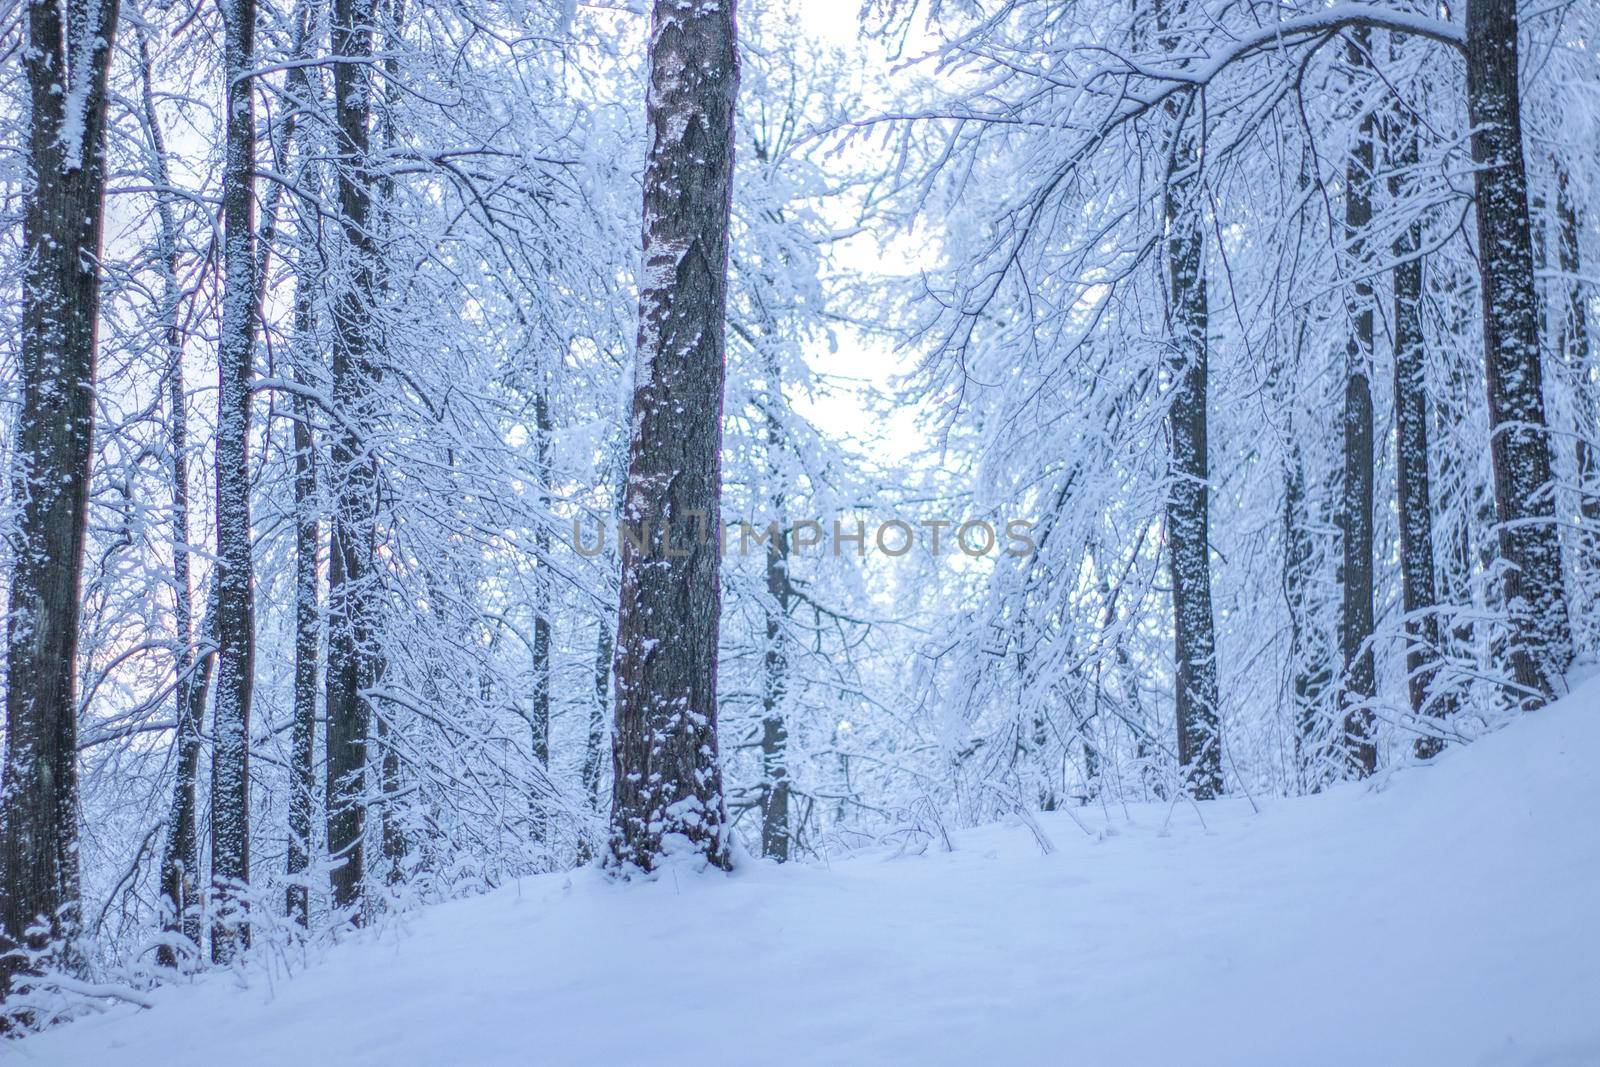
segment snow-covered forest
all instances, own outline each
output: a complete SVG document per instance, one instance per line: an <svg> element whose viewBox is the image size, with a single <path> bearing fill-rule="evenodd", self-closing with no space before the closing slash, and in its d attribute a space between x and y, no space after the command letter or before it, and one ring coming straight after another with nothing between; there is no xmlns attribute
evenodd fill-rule
<svg viewBox="0 0 1600 1067"><path fill-rule="evenodd" d="M1559 0L0 0L0 579L6 598L4 761L0 776L0 1054L54 1063L1062 1062L1599 1063L1600 847L1589 753L1599 742L1600 525L1600 5ZM1282 1005L1315 1002L1320 1037L1302 1044ZM1251 946L1278 937L1296 963Z"/></svg>

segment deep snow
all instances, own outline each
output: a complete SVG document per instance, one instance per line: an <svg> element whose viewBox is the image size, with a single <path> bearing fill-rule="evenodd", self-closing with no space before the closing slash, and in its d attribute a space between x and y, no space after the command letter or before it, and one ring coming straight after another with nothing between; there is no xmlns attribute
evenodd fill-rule
<svg viewBox="0 0 1600 1067"><path fill-rule="evenodd" d="M893 856L885 850L783 868L753 862L732 877L671 873L652 885L609 886L591 872L533 878L481 898L429 908L395 928L340 947L295 976L221 976L156 992L154 1010L125 1007L3 1048L17 1063L311 1067L315 1065L900 1063L1465 1064L1600 1065L1600 680L1564 701L1437 761L1319 797L1267 802L1258 816L1243 797L1202 805L1204 830L1192 807L1151 807L1077 810L1092 838L1061 813L1039 817L1057 851L1046 856L1022 825L954 833L955 852Z"/></svg>

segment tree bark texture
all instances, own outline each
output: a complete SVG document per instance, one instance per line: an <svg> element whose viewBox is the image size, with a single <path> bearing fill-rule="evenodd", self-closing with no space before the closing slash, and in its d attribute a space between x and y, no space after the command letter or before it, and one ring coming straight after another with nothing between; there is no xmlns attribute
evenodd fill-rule
<svg viewBox="0 0 1600 1067"><path fill-rule="evenodd" d="M1466 85L1473 160L1485 363L1499 553L1506 563L1504 585L1511 635L1508 650L1511 670L1525 708L1537 707L1558 695L1573 652L1552 484L1525 164L1523 152L1518 75L1518 21L1516 0L1468 0L1466 7Z"/></svg>
<svg viewBox="0 0 1600 1067"><path fill-rule="evenodd" d="M624 522L668 532L639 546L624 538L615 661L614 782L610 864L650 871L669 853L693 850L718 867L730 863L716 734L719 603L720 460L727 274L738 68L734 0L656 0L652 17L647 117L650 141L644 179L643 268Z"/></svg>
<svg viewBox="0 0 1600 1067"><path fill-rule="evenodd" d="M376 372L372 358L374 346L375 246L371 230L370 117L374 5L372 0L335 0L333 12L334 89L339 160L338 197L345 258L334 303L332 366L335 422L329 456L333 506L329 576L326 687L326 812L333 904L360 923L365 869L366 790L371 712L368 693L375 678L376 577L372 572L377 502L377 465L364 431L372 420Z"/></svg>
<svg viewBox="0 0 1600 1067"><path fill-rule="evenodd" d="M22 55L30 101L26 162L33 182L24 206L21 380L12 493L21 506L8 599L5 754L0 776L0 1001L9 994L13 978L26 963L13 949L40 951L71 936L79 920L76 658L93 429L105 161L106 84L117 20L117 0L67 0L61 4L35 1L26 5L27 43ZM30 933L37 922L48 932Z"/></svg>

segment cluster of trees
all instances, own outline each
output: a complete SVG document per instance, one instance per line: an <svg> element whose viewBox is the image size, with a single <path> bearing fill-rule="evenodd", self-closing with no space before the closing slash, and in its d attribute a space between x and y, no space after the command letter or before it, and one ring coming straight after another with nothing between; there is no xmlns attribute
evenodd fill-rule
<svg viewBox="0 0 1600 1067"><path fill-rule="evenodd" d="M1592 11L1558 3L1520 18L1516 0L1469 0L1463 12L1361 3L1084 3L875 0L851 55L817 46L779 5L660 0L649 18L603 5L224 0L212 5L73 0L25 5L4 34L1 284L17 309L0 338L6 435L7 708L0 799L0 993L8 1019L38 1021L176 969L330 935L398 907L590 861L646 873L677 853L727 867L743 849L779 860L882 840L949 843L943 826L1092 801L1308 792L1440 749L1560 694L1571 659L1600 639L1600 370L1590 340L1599 89ZM1033 552L974 560L792 553L784 535L724 560L707 538L673 552L627 538L598 556L571 542L574 527L762 528L785 517L952 515L1029 521ZM883 357L897 344L916 364L882 414L916 407L930 444L819 429L820 360L840 344Z"/></svg>
<svg viewBox="0 0 1600 1067"><path fill-rule="evenodd" d="M870 6L876 27L926 55L927 86L885 118L904 157L927 160L882 194L908 228L946 211L944 258L907 295L906 315L924 353L916 380L946 435L964 441L981 500L1037 510L1041 552L983 574L953 621L931 687L959 710L955 803L966 817L1095 797L1306 791L1419 757L1559 695L1576 652L1596 649L1597 369L1590 342L1595 168L1593 13L1570 4L1524 13L1513 0L1450 5L1157 3L1136 6L1031 3L917 5L889 0Z"/></svg>

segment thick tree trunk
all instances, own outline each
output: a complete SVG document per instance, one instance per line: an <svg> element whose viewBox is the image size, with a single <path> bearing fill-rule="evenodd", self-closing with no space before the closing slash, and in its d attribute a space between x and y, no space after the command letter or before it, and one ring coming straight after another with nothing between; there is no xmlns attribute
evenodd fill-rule
<svg viewBox="0 0 1600 1067"><path fill-rule="evenodd" d="M1371 638L1374 624L1373 523L1374 471L1374 435L1371 384L1373 369L1374 303L1372 286L1365 274L1369 263L1364 235L1372 219L1371 184L1374 172L1374 119L1369 111L1360 118L1358 139L1346 166L1345 218L1346 269L1356 272L1347 309L1351 320L1346 352L1343 420L1344 464L1340 526L1342 543L1341 582L1343 597L1340 634L1345 672L1341 692L1346 763L1352 774L1362 778L1376 771L1377 755L1370 702L1375 693L1375 669ZM1363 27L1350 31L1345 57L1358 83L1364 82L1371 34Z"/></svg>
<svg viewBox="0 0 1600 1067"><path fill-rule="evenodd" d="M255 0L229 0L223 5L227 119L223 191L224 288L219 354L219 382L216 451L217 479L217 687L213 718L211 876L219 913L212 930L212 961L227 964L250 942L238 895L250 882L249 738L254 664L254 627L249 486L250 383L252 378L257 295L254 224L255 118L251 78L242 75L254 65Z"/></svg>
<svg viewBox="0 0 1600 1067"><path fill-rule="evenodd" d="M1394 398L1396 425L1396 487L1404 610L1406 614L1408 694L1413 715L1446 718L1454 709L1450 693L1432 694L1441 650L1436 591L1430 479L1429 423L1422 310L1423 262L1421 256L1422 222L1414 221L1393 245L1396 265L1392 273L1394 312ZM1392 118L1389 141L1394 171L1402 175L1419 164L1416 121L1407 111ZM1429 759L1444 748L1441 738L1426 734L1415 739L1414 752L1419 759ZM1403 178L1391 177L1391 191L1399 198Z"/></svg>
<svg viewBox="0 0 1600 1067"><path fill-rule="evenodd" d="M12 500L21 503L8 601L5 754L0 781L0 1001L25 963L13 949L42 950L69 937L79 921L76 656L92 445L105 161L106 83L117 20L117 0L67 3L31 3L26 8L28 42L21 52L30 96L27 164L33 183L23 211L24 261L20 385ZM37 922L48 931L43 937L29 933Z"/></svg>
<svg viewBox="0 0 1600 1067"><path fill-rule="evenodd" d="M1211 798L1222 792L1222 780L1215 639L1210 577L1207 398L1208 358L1208 298L1203 255L1203 231L1183 172L1196 170L1200 162L1193 136L1186 134L1168 177L1166 263L1170 287L1168 338L1172 396L1169 417L1171 451L1166 516L1175 641L1178 762L1185 786L1197 798Z"/></svg>
<svg viewBox="0 0 1600 1067"><path fill-rule="evenodd" d="M373 0L335 0L333 11L334 90L340 161L338 191L345 260L335 301L332 369L335 428L330 452L333 501L329 587L329 623L326 708L327 780L326 819L334 905L359 924L364 897L367 754L371 712L367 697L375 676L374 632L377 596L372 568L377 500L376 462L362 431L371 420L376 371L372 362L375 247L369 224L372 179L368 167Z"/></svg>
<svg viewBox="0 0 1600 1067"><path fill-rule="evenodd" d="M1485 361L1499 549L1505 561L1505 598L1510 620L1509 666L1527 709L1536 708L1556 696L1573 653L1551 479L1551 460L1544 400L1525 164L1523 155L1518 76L1518 25L1516 0L1468 0L1466 7L1466 88L1473 158Z"/></svg>
<svg viewBox="0 0 1600 1067"><path fill-rule="evenodd" d="M644 247L625 521L635 528L647 522L660 535L641 549L624 538L615 663L616 713L611 865L651 871L666 854L693 849L717 867L730 864L716 732L719 590L720 463L727 266L734 147L733 124L738 77L734 0L656 0L652 19L647 124L651 133L644 182Z"/></svg>

